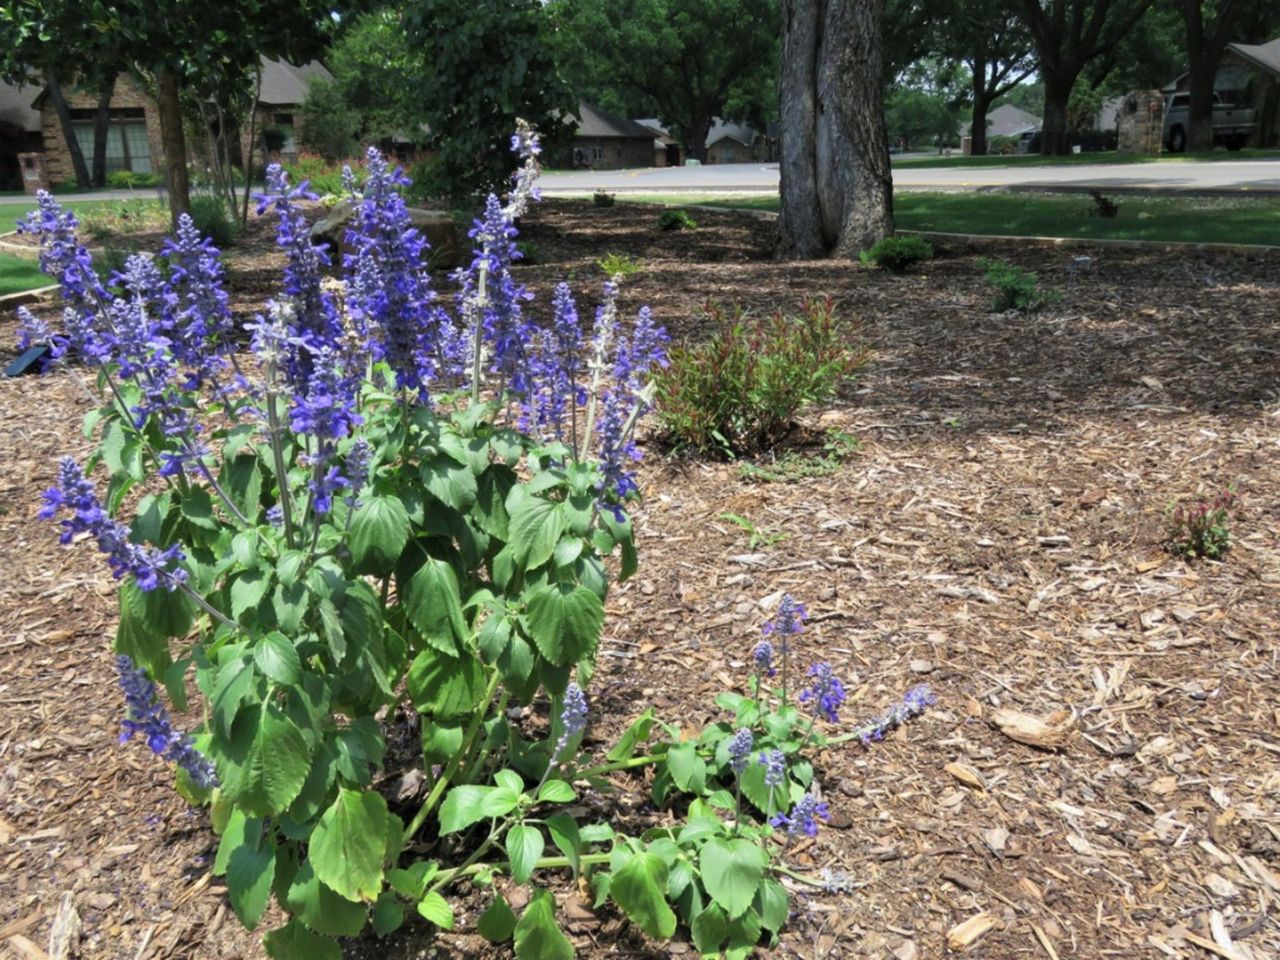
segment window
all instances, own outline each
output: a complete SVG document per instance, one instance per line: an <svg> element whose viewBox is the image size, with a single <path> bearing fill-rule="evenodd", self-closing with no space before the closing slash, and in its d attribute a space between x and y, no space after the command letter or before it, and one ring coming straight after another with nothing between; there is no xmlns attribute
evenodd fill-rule
<svg viewBox="0 0 1280 960"><path fill-rule="evenodd" d="M137 107L110 111L107 136L106 169L107 173L123 170L141 173L152 173L150 146L143 111ZM94 162L94 131L92 110L76 110L72 112L74 132L87 165L92 167Z"/></svg>
<svg viewBox="0 0 1280 960"><path fill-rule="evenodd" d="M274 116L275 125L284 135L284 142L281 152L288 155L296 155L298 151L295 138L294 118L292 113L277 112Z"/></svg>

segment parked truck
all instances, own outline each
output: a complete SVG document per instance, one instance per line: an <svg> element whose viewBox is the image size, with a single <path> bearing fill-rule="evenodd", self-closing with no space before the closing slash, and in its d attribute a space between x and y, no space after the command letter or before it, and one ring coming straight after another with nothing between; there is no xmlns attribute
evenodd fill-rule
<svg viewBox="0 0 1280 960"><path fill-rule="evenodd" d="M1253 108L1233 105L1223 94L1215 92L1212 123L1213 143L1234 151L1242 149L1256 128L1257 114ZM1163 125L1163 142L1166 149L1176 154L1186 151L1190 129L1190 93L1173 93L1166 102Z"/></svg>

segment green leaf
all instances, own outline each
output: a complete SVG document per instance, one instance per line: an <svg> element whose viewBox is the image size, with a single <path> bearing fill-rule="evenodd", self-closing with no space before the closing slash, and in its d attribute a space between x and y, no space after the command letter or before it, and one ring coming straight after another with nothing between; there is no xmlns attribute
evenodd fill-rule
<svg viewBox="0 0 1280 960"><path fill-rule="evenodd" d="M765 782L765 765L758 763L750 763L740 777L741 793L758 809L769 816L787 806L787 791L784 779L784 785L774 788L769 787Z"/></svg>
<svg viewBox="0 0 1280 960"><path fill-rule="evenodd" d="M420 468L420 474L423 482L430 493L444 503L460 511L467 511L475 501L477 494L477 483L475 475L468 466L462 465L450 456L441 454L423 461Z"/></svg>
<svg viewBox="0 0 1280 960"><path fill-rule="evenodd" d="M705 955L718 953L729 933L729 925L728 920L722 908L715 904L710 904L695 917L691 925L692 938L699 952Z"/></svg>
<svg viewBox="0 0 1280 960"><path fill-rule="evenodd" d="M234 504L246 518L253 522L259 513L262 482L262 478L257 455L251 452L246 452L238 455L224 464L220 480L220 484Z"/></svg>
<svg viewBox="0 0 1280 960"><path fill-rule="evenodd" d="M511 937L516 926L516 916L504 898L498 894L493 902L480 917L477 923L477 931L488 940L495 943L504 942Z"/></svg>
<svg viewBox="0 0 1280 960"><path fill-rule="evenodd" d="M259 710L244 711L237 717L225 756L230 761L222 787L224 794L251 816L267 817L287 809L300 792L310 770L310 750L303 732L274 704L267 703Z"/></svg>
<svg viewBox="0 0 1280 960"><path fill-rule="evenodd" d="M315 932L337 936L356 936L364 927L367 915L366 905L343 898L324 884L316 876L309 858L300 865L285 894L284 906Z"/></svg>
<svg viewBox="0 0 1280 960"><path fill-rule="evenodd" d="M536 826L521 825L513 826L508 832L505 843L514 881L519 884L527 883L533 872L537 861L542 855L545 845L545 841L541 832Z"/></svg>
<svg viewBox="0 0 1280 960"><path fill-rule="evenodd" d="M262 836L260 821L251 821L258 826L253 837L246 836L245 842L235 848L228 858L226 876L229 898L235 914L246 928L252 930L258 925L269 901L276 868L276 853L274 841L270 835Z"/></svg>
<svg viewBox="0 0 1280 960"><path fill-rule="evenodd" d="M569 584L548 584L533 591L528 600L524 626L544 658L555 666L568 667L587 656L595 649L604 622L604 607L598 596L586 588Z"/></svg>
<svg viewBox="0 0 1280 960"><path fill-rule="evenodd" d="M755 907L761 918L761 923L764 928L776 933L782 929L789 917L789 897L785 888L777 881L767 877L760 887L756 898Z"/></svg>
<svg viewBox="0 0 1280 960"><path fill-rule="evenodd" d="M388 882L394 890L409 899L418 900L425 894L427 884L438 874L438 864L434 861L416 861L408 869L391 869L387 875Z"/></svg>
<svg viewBox="0 0 1280 960"><path fill-rule="evenodd" d="M559 504L533 496L521 486L515 486L508 497L506 505L510 516L509 533L510 546L517 561L530 570L539 567L550 558L563 532L565 521Z"/></svg>
<svg viewBox="0 0 1280 960"><path fill-rule="evenodd" d="M487 533L505 542L509 537L509 517L506 506L506 498L517 481L514 471L504 465L492 464L479 476L476 502L472 512L472 516L480 528Z"/></svg>
<svg viewBox="0 0 1280 960"><path fill-rule="evenodd" d="M116 634L114 648L116 652L130 657L136 665L155 677L162 676L170 666L171 656L167 637L153 628L147 619L143 595L133 583L122 584L118 592L120 619Z"/></svg>
<svg viewBox="0 0 1280 960"><path fill-rule="evenodd" d="M633 721L624 733L617 744L607 755L607 759L611 762L617 762L629 759L634 756L638 745L646 741L656 721L656 716L653 708L647 708L637 719Z"/></svg>
<svg viewBox="0 0 1280 960"><path fill-rule="evenodd" d="M521 792L505 787L496 787L481 800L481 813L486 817L495 818L504 816L512 811L519 805L521 798Z"/></svg>
<svg viewBox="0 0 1280 960"><path fill-rule="evenodd" d="M452 567L444 561L429 557L406 584L401 584L402 600L408 616L414 627L426 642L441 652L454 657L467 648L469 632L462 610L458 579Z"/></svg>
<svg viewBox="0 0 1280 960"><path fill-rule="evenodd" d="M104 427L101 448L103 459L112 474L125 474L137 481L143 480L145 476L142 465L142 445L135 434L125 428L121 422L112 420Z"/></svg>
<svg viewBox="0 0 1280 960"><path fill-rule="evenodd" d="M292 685L301 678L301 662L295 647L281 632L273 631L258 641L254 649L254 660L259 670L271 680L284 685Z"/></svg>
<svg viewBox="0 0 1280 960"><path fill-rule="evenodd" d="M577 823L572 817L566 814L558 814L546 818L544 822L556 847L566 856L570 862L576 878L580 870L580 855L582 840Z"/></svg>
<svg viewBox="0 0 1280 960"><path fill-rule="evenodd" d="M661 859L646 850L633 856L620 870L614 873L610 889L611 897L635 923L650 936L662 940L670 938L675 931L676 917L666 900L665 892L669 871Z"/></svg>
<svg viewBox="0 0 1280 960"><path fill-rule="evenodd" d="M285 550L281 555L276 565L276 572L279 582L287 587L292 587L299 581L307 561L307 553L301 550Z"/></svg>
<svg viewBox="0 0 1280 960"><path fill-rule="evenodd" d="M298 632L306 615L310 600L310 595L302 582L296 582L289 586L279 584L273 594L273 608L279 629L288 635Z"/></svg>
<svg viewBox="0 0 1280 960"><path fill-rule="evenodd" d="M556 924L554 917L554 899L548 890L537 890L514 929L515 954L518 960L573 960L574 954L572 946Z"/></svg>
<svg viewBox="0 0 1280 960"><path fill-rule="evenodd" d="M430 922L444 930L451 930L454 926L454 913L451 906L440 893L433 891L426 894L417 906L418 913Z"/></svg>
<svg viewBox="0 0 1280 960"><path fill-rule="evenodd" d="M404 549L411 531L410 519L401 500L394 496L373 496L363 501L352 517L349 544L355 564L359 570L380 575L391 570Z"/></svg>
<svg viewBox="0 0 1280 960"><path fill-rule="evenodd" d="M221 526L213 511L212 499L207 491L199 487L194 487L189 489L180 501L180 513L192 526L217 532Z"/></svg>
<svg viewBox="0 0 1280 960"><path fill-rule="evenodd" d="M372 926L376 934L380 937L384 937L395 931L403 924L405 917L404 909L394 894L390 892L384 892L377 900L372 915Z"/></svg>
<svg viewBox="0 0 1280 960"><path fill-rule="evenodd" d="M342 960L342 951L337 942L329 937L319 935L308 929L296 919L291 919L286 926L269 932L262 940L268 955L273 960Z"/></svg>
<svg viewBox="0 0 1280 960"><path fill-rule="evenodd" d="M538 802L563 803L569 803L576 799L576 794L571 785L563 780L549 780L543 784L539 790L537 798Z"/></svg>
<svg viewBox="0 0 1280 960"><path fill-rule="evenodd" d="M381 890L383 877L382 867L388 814L385 798L373 791L360 791L343 788L330 808L322 815L311 836L308 849L309 858L319 879L338 894L349 900L374 900Z"/></svg>
<svg viewBox="0 0 1280 960"><path fill-rule="evenodd" d="M699 866L704 887L715 902L724 908L729 919L736 919L749 909L763 878L766 858L762 849L751 841L741 838L728 841L714 837L703 846L699 859Z"/></svg>
<svg viewBox="0 0 1280 960"><path fill-rule="evenodd" d="M706 781L706 762L698 755L695 743L685 742L668 750L666 757L667 766L675 783L682 791L699 795L704 792Z"/></svg>
<svg viewBox="0 0 1280 960"><path fill-rule="evenodd" d="M469 716L484 697L486 685L486 670L475 656L460 658L444 655L434 649L424 649L411 664L407 679L407 684L414 706L419 712L429 714L442 722Z"/></svg>
<svg viewBox="0 0 1280 960"><path fill-rule="evenodd" d="M486 818L482 808L483 802L499 788L469 784L464 784L451 789L441 805L439 817L441 835L459 831Z"/></svg>

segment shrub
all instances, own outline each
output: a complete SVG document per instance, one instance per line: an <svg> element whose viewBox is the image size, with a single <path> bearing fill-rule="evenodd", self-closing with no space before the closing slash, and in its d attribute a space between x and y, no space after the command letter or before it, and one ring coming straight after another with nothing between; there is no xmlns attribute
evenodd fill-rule
<svg viewBox="0 0 1280 960"><path fill-rule="evenodd" d="M239 232L240 226L238 221L230 212L224 199L213 194L192 194L190 214L197 230L203 235L209 238L216 247L223 250L233 244Z"/></svg>
<svg viewBox="0 0 1280 960"><path fill-rule="evenodd" d="M733 457L766 448L788 433L802 408L826 400L866 360L866 350L850 345L850 331L837 323L831 300L805 301L798 316L787 316L779 312L762 319L749 319L739 308L730 318L720 306L708 306L708 324L713 332L706 342L672 349L668 367L657 376L656 413L667 437L674 445Z"/></svg>
<svg viewBox="0 0 1280 960"><path fill-rule="evenodd" d="M985 279L997 292L991 308L995 313L1013 310L1030 313L1058 300L1059 296L1056 292L1038 289L1036 273L1028 271L1006 262L985 258L978 260L978 266L985 271Z"/></svg>
<svg viewBox="0 0 1280 960"><path fill-rule="evenodd" d="M614 195L607 192L602 189L598 189L593 195L592 200L593 204L597 207L607 208L615 206L616 199Z"/></svg>
<svg viewBox="0 0 1280 960"><path fill-rule="evenodd" d="M609 277L630 277L639 272L640 266L637 258L620 254L610 253L598 261L599 268Z"/></svg>
<svg viewBox="0 0 1280 960"><path fill-rule="evenodd" d="M264 150L268 153L277 153L283 150L288 141L288 136L285 130L279 127L266 127L261 130L261 137Z"/></svg>
<svg viewBox="0 0 1280 960"><path fill-rule="evenodd" d="M106 181L107 186L114 189L134 189L159 187L163 181L162 175L154 173L146 173L123 170L118 170L107 174Z"/></svg>
<svg viewBox="0 0 1280 960"><path fill-rule="evenodd" d="M299 110L300 121L296 133L298 143L317 153L330 162L336 162L354 153L357 147L356 133L359 128L359 117L349 107L338 84L330 80L315 78L310 81L305 99Z"/></svg>
<svg viewBox="0 0 1280 960"><path fill-rule="evenodd" d="M295 161L283 165L293 183L300 183L304 180L308 181L313 192L319 195L345 196L347 192L342 180L342 172L344 164L329 162L316 153L302 153ZM360 165L353 160L350 164L354 172ZM361 177L357 173L357 181Z"/></svg>
<svg viewBox="0 0 1280 960"><path fill-rule="evenodd" d="M1169 509L1170 533L1170 547L1172 551L1190 559L1201 558L1218 559L1230 549L1229 519L1232 511L1238 509L1237 499L1231 490L1219 492L1211 501L1172 504Z"/></svg>
<svg viewBox="0 0 1280 960"><path fill-rule="evenodd" d="M695 229L698 225L685 210L667 210L662 212L658 220L659 230L668 231L690 229Z"/></svg>
<svg viewBox="0 0 1280 960"><path fill-rule="evenodd" d="M930 259L933 255L933 247L918 236L892 236L883 238L867 250L862 251L859 255L860 262L867 266L874 265L898 274L904 273L915 262Z"/></svg>
<svg viewBox="0 0 1280 960"><path fill-rule="evenodd" d="M1013 136L996 135L988 137L987 146L987 155L1011 155L1016 154L1017 148L1018 138Z"/></svg>

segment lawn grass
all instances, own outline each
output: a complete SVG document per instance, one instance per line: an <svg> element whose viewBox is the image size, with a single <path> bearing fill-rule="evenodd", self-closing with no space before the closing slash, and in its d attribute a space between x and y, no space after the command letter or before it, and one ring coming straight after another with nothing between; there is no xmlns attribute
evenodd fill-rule
<svg viewBox="0 0 1280 960"><path fill-rule="evenodd" d="M994 235L1134 240L1170 242L1250 244L1280 246L1280 197L1224 198L1112 196L1120 208L1116 218L1091 216L1092 202L1087 195L1001 192L941 192L903 191L893 197L896 227L909 231ZM777 196L699 197L695 195L644 196L628 196L627 200L684 205L698 204L736 209L776 211L780 203Z"/></svg>
<svg viewBox="0 0 1280 960"><path fill-rule="evenodd" d="M903 158L893 160L893 167L906 169L1010 167L1071 166L1085 165L1245 161L1250 160L1271 160L1280 162L1280 150L1273 148L1257 148L1237 151L1219 150L1197 153L1151 155L1106 151L1047 157L1036 154L973 156L957 155Z"/></svg>

